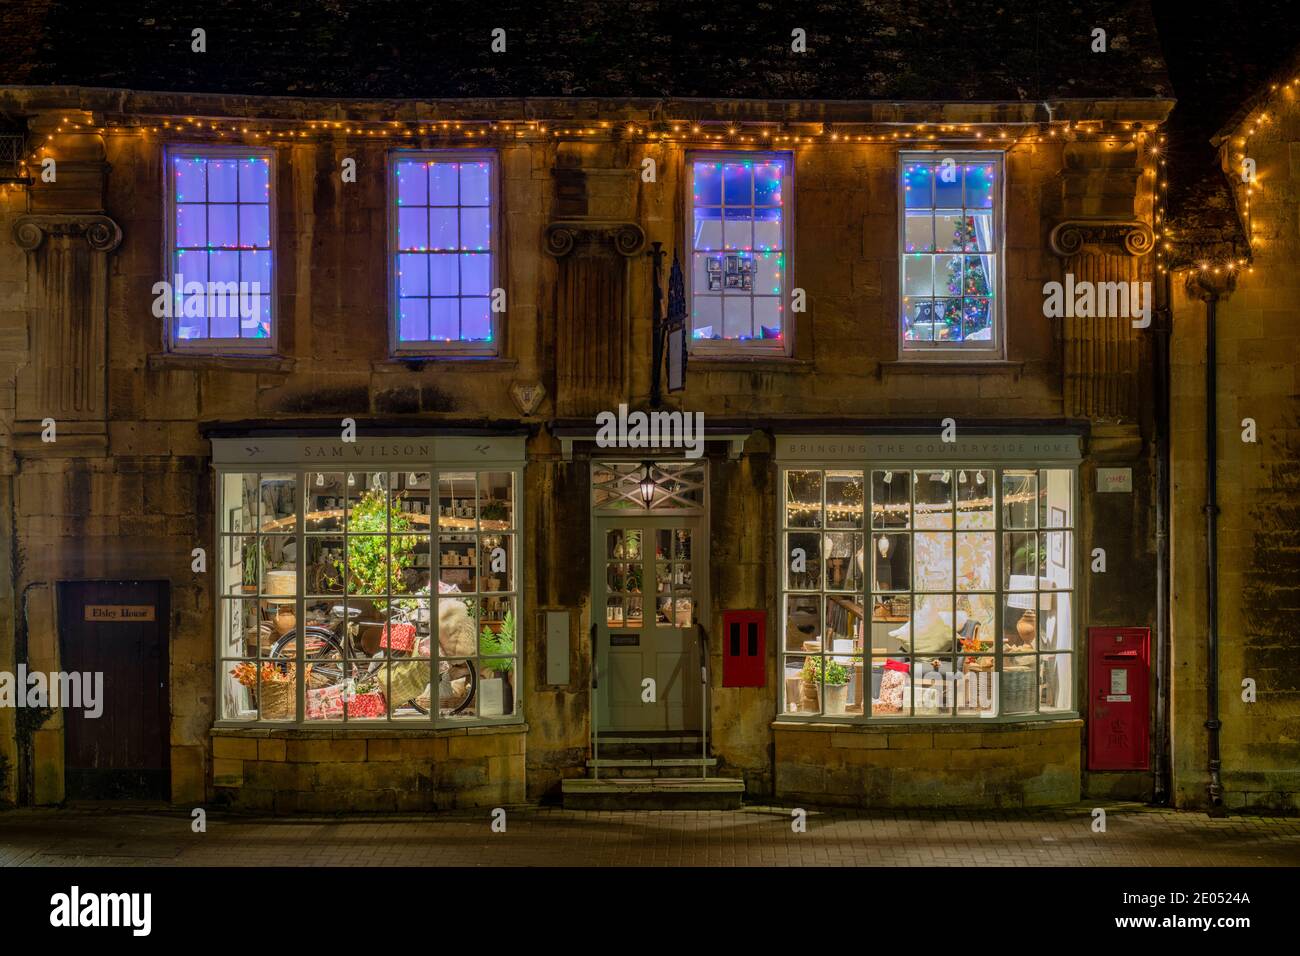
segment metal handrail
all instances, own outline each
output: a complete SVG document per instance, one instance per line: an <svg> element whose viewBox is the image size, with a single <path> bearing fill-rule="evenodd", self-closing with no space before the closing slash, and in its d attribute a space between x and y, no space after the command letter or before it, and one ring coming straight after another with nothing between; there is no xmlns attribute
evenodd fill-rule
<svg viewBox="0 0 1300 956"><path fill-rule="evenodd" d="M701 696L702 702L701 741L702 751L702 758L701 769L702 779L707 779L708 741L708 706L709 684L709 651L707 631L702 624L697 623L701 660L700 664L702 688Z"/></svg>
<svg viewBox="0 0 1300 956"><path fill-rule="evenodd" d="M591 718L592 749L593 755L593 779L599 780L599 736L597 719L598 715L598 650L597 646L598 632L597 624L593 621L590 631L591 659L591 669L589 683L589 694Z"/></svg>

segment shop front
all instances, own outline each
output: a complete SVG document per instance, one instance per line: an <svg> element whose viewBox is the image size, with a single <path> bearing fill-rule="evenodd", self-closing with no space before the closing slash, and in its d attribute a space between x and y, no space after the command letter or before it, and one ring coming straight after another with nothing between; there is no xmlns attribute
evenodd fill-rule
<svg viewBox="0 0 1300 956"><path fill-rule="evenodd" d="M732 454L646 460L593 452L574 461L538 458L525 479L526 435L399 436L347 442L334 438L245 435L213 438L218 540L212 785L217 798L244 808L283 811L394 810L501 805L577 794L583 779L693 778L783 800L864 806L1024 806L1071 802L1081 795L1082 590L1078 582L1081 440L1076 434L988 434L947 442L923 435L755 433L734 440ZM764 676L743 685L724 681L724 614L767 614ZM547 497L529 526L523 502Z"/></svg>
<svg viewBox="0 0 1300 956"><path fill-rule="evenodd" d="M218 797L244 807L275 810L418 809L522 800L524 773L521 616L524 436L400 436L368 439L262 436L213 438L217 514L213 784Z"/></svg>
<svg viewBox="0 0 1300 956"><path fill-rule="evenodd" d="M1076 435L985 435L946 442L936 435L778 435L779 677L774 729L776 790L779 796L862 805L1026 805L1077 800L1080 788L1077 548L1079 439Z"/></svg>

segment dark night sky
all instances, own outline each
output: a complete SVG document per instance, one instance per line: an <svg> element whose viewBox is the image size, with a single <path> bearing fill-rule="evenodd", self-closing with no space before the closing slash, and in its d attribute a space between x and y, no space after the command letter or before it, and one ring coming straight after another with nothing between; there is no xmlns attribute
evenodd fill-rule
<svg viewBox="0 0 1300 956"><path fill-rule="evenodd" d="M1176 96L1170 131L1170 214L1222 225L1234 218L1208 139L1291 58L1300 41L1300 15L1293 0L1263 0L1205 5L1178 0L846 0L334 0L230 0L196 3L185 0L0 0L0 84L65 84L158 90L357 97L418 97L565 95L944 100L1038 100L1050 97ZM511 57L491 56L485 37L496 24L511 30ZM790 25L805 26L812 56L797 59L789 53ZM1112 50L1103 58L1087 51L1088 32L1097 25L1106 27ZM197 56L189 50L189 30L197 24L209 31L209 52Z"/></svg>

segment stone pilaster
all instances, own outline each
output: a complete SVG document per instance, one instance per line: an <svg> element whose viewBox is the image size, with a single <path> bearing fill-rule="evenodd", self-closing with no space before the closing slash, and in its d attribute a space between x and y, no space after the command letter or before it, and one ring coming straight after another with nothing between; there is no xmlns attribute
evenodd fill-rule
<svg viewBox="0 0 1300 956"><path fill-rule="evenodd" d="M556 300L556 405L560 416L590 415L626 400L629 379L630 325L630 262L645 246L645 234L636 223L587 220L553 221L546 230L546 250L559 260Z"/></svg>
<svg viewBox="0 0 1300 956"><path fill-rule="evenodd" d="M1155 247L1151 226L1141 218L1140 184L1143 173L1139 148L1135 145L1116 147L1094 142L1067 145L1062 200L1063 216L1050 233L1050 247L1062 260L1062 278L1072 275L1076 286L1087 281L1097 287L1104 283L1140 283L1152 278L1143 258ZM1134 328L1131 316L1060 318L1061 330L1064 410L1070 415L1097 420L1133 421L1138 412L1141 329ZM1153 288L1140 286L1144 296Z"/></svg>
<svg viewBox="0 0 1300 956"><path fill-rule="evenodd" d="M32 187L31 212L14 220L13 237L17 247L26 252L30 308L28 362L17 372L14 447L17 455L48 457L79 457L105 454L107 442L107 335L109 256L122 241L121 229L103 210L104 183L108 171L100 136L87 135L59 137L52 183L39 179ZM42 442L43 421L54 419L56 441Z"/></svg>

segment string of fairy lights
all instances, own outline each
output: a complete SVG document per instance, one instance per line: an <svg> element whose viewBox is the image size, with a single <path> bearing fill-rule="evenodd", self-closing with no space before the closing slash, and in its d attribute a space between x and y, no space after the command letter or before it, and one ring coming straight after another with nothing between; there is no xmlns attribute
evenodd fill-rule
<svg viewBox="0 0 1300 956"><path fill-rule="evenodd" d="M822 145L896 144L939 149L962 143L1001 148L1053 141L1098 140L1114 147L1141 140L1155 131L1153 123L1108 123L1101 121L1038 121L1018 124L930 123L889 124L809 123L743 123L690 120L563 122L529 119L390 121L335 120L280 121L184 116L161 116L146 120L136 117L90 123L64 116L55 130L36 143L22 162L24 167L56 152L60 136L73 135L185 137L187 141L223 142L262 146L303 141L385 140L437 147L461 145L501 144L512 141L593 140L607 138L690 147L728 145L786 148Z"/></svg>
<svg viewBox="0 0 1300 956"><path fill-rule="evenodd" d="M863 505L828 503L824 506L819 502L804 502L792 500L786 503L787 512L804 514L825 512L829 519L856 518L863 514ZM952 502L885 503L873 502L870 509L873 515L914 513L918 515L940 515L952 512ZM994 507L994 498L990 496L978 499L963 499L957 502L956 511L986 511L991 513ZM1002 495L1003 505L1021 504L1039 500L1040 495L1036 490Z"/></svg>
<svg viewBox="0 0 1300 956"><path fill-rule="evenodd" d="M1252 254L1258 241L1252 209L1253 201L1256 191L1261 191L1258 174L1248 177L1241 175L1243 164L1249 157L1250 139L1274 121L1270 113L1276 114L1286 107L1295 107L1300 101L1300 76L1283 83L1272 83L1258 105L1258 111L1251 110L1238 128L1247 127L1240 135L1232 137L1231 144L1237 148L1232 155L1233 162L1228 172L1235 189L1243 187L1245 195L1242 204L1242 217L1248 251ZM1203 263L1200 268L1205 269L1207 265Z"/></svg>
<svg viewBox="0 0 1300 956"><path fill-rule="evenodd" d="M1275 115L1285 108L1300 105L1300 76L1285 82L1273 82L1258 104L1250 110L1237 129L1245 129L1230 138L1232 162L1227 172L1234 189L1244 192L1240 205L1248 257L1223 260L1201 261L1196 264L1200 271L1215 274L1240 270L1253 274L1254 268L1248 264L1259 241L1253 211L1253 201L1257 192L1262 190L1258 175L1243 175L1243 163L1249 158L1250 139L1273 123ZM1172 251L1172 232L1165 224L1167 206L1167 176L1161 175L1160 191L1156 196L1155 220L1158 225L1157 236L1159 248L1156 258L1168 260L1166 253ZM1159 272L1168 271L1164 265L1158 265Z"/></svg>
<svg viewBox="0 0 1300 956"><path fill-rule="evenodd" d="M939 150L956 147L1014 149L1031 144L1084 141L1102 143L1107 148L1138 148L1141 152L1144 174L1149 179L1157 270L1167 271L1174 235L1167 222L1168 180L1164 146L1166 139L1154 122L1122 122L1095 120L1061 120L992 124L966 123L751 123L692 120L559 122L537 119L447 119L418 121L327 119L286 121L177 115L82 122L67 116L32 148L21 164L24 177L28 165L57 154L60 136L79 135L158 137L165 141L227 143L261 147L304 142L383 142L408 144L413 148L454 148L460 146L499 146L514 142L598 141L605 139L693 148L726 146L792 149L880 144ZM1245 259L1201 268L1236 268L1246 265ZM1252 187L1248 185L1245 212L1249 233ZM1284 86L1293 98L1299 79ZM1266 113L1256 123L1268 122Z"/></svg>

